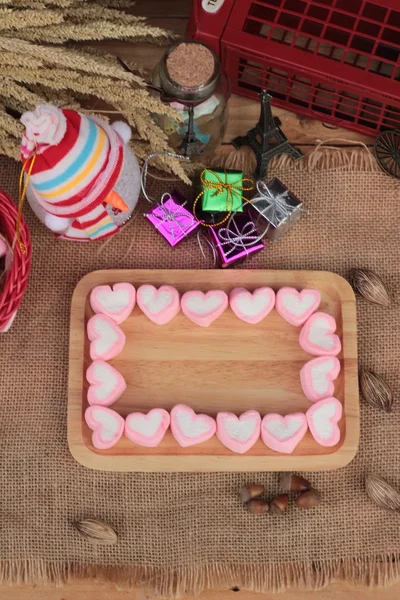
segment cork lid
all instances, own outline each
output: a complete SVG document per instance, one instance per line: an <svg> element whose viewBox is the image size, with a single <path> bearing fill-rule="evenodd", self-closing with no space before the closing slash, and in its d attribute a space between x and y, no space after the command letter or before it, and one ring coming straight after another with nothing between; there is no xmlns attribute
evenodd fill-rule
<svg viewBox="0 0 400 600"><path fill-rule="evenodd" d="M181 86L194 88L205 84L212 78L215 68L215 61L213 53L205 46L201 44L186 43L184 42L176 46L167 57L167 70L171 79Z"/></svg>
<svg viewBox="0 0 400 600"><path fill-rule="evenodd" d="M188 41L176 44L167 51L160 65L160 84L166 94L179 100L195 103L206 99L212 95L219 84L220 76L220 64L213 51L200 41Z"/></svg>

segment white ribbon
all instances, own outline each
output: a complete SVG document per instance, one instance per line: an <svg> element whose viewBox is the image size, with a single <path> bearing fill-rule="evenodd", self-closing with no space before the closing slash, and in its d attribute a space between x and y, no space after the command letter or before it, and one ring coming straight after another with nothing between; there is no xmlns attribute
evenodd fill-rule
<svg viewBox="0 0 400 600"><path fill-rule="evenodd" d="M256 185L259 195L252 199L251 203L257 212L265 217L269 224L277 228L284 220L288 218L295 208L286 201L289 196L289 191L287 190L279 194L274 194L263 180L259 180ZM257 204L263 205L258 208ZM268 205L265 207L265 202Z"/></svg>
<svg viewBox="0 0 400 600"><path fill-rule="evenodd" d="M248 254L248 248L252 247L259 241L260 236L253 222L250 220L244 224L244 225L240 230L235 220L231 218L226 228L222 228L217 231L217 235L221 241L218 246L222 248L227 245L231 245L233 247L228 250L224 250L225 256L229 256L235 249L240 248ZM231 229L232 224L235 228L236 232Z"/></svg>
<svg viewBox="0 0 400 600"><path fill-rule="evenodd" d="M192 215L187 211L184 212L179 210L186 204L186 202L182 205L172 209L166 206L165 203L169 200L174 201L174 200L169 193L164 193L158 206L148 213L145 213L145 216L152 216L160 221L154 224L158 230L162 227L169 228L169 233L174 240L178 234L186 236L187 234L187 230L194 225L196 221ZM188 220L187 226L183 227L178 218L184 218ZM156 213L157 208L163 213L161 215ZM178 227L179 231L176 233L174 226Z"/></svg>
<svg viewBox="0 0 400 600"><path fill-rule="evenodd" d="M148 202L156 205L161 210L162 215L156 214L154 209L150 212L145 214L145 216L151 216L158 219L160 223L154 224L158 230L163 226L167 228L170 226L169 232L172 238L176 237L174 225L180 230L180 234L187 236L187 229L191 227L195 222L195 218L191 216L189 212L179 212L180 208L182 208L186 205L186 201L176 209L172 210L164 205L167 200L174 200L169 193L164 193L161 198L160 202L148 195L147 190L147 178L149 162L156 157L167 156L187 161L191 158L170 152L160 152L158 153L151 153L144 162L141 171L141 188L143 195ZM178 219L180 218L192 219L189 225L184 229Z"/></svg>
<svg viewBox="0 0 400 600"><path fill-rule="evenodd" d="M153 153L149 155L144 162L141 171L141 188L143 195L147 201L153 204L157 204L157 200L148 195L147 190L147 176L149 163L153 158L158 157L169 157L176 158L181 160L190 161L190 158L185 156L169 152L161 152L157 153Z"/></svg>

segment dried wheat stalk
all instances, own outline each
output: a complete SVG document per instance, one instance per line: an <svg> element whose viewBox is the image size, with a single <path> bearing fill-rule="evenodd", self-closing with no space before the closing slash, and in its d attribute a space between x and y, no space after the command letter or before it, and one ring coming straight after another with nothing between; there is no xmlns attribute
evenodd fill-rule
<svg viewBox="0 0 400 600"><path fill-rule="evenodd" d="M50 102L62 107L70 107L88 112L88 99L93 97L102 100L122 114L139 135L134 135L131 144L139 159L143 159L149 152L170 151L166 136L155 122L152 115L163 114L174 114L171 108L163 104L149 94L141 76L124 71L114 56L102 55L92 49L80 50L56 45L71 41L86 41L108 39L117 39L135 41L150 41L160 45L171 38L171 34L165 30L147 25L145 19L125 12L134 3L129 0L0 0L0 152L18 159L22 128L18 120L23 111L33 109L37 104ZM158 165L188 181L182 165L177 159L166 158L160 160Z"/></svg>

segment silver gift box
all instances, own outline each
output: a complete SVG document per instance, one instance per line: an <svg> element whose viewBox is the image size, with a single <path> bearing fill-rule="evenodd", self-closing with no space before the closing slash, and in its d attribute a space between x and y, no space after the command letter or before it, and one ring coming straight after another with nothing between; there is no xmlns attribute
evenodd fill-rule
<svg viewBox="0 0 400 600"><path fill-rule="evenodd" d="M266 237L272 241L278 241L300 220L302 210L302 203L279 179L275 177L267 184L260 181L256 184L259 193L252 201L252 211L256 228L261 232L267 230Z"/></svg>

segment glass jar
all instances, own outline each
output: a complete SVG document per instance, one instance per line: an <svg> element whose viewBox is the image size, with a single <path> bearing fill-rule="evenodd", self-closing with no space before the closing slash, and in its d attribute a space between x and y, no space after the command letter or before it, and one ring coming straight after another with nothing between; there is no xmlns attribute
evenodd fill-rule
<svg viewBox="0 0 400 600"><path fill-rule="evenodd" d="M195 41L188 41L176 44L167 51L153 73L152 82L154 87L159 89L161 101L166 102L181 114L183 121L164 115L157 115L157 122L168 136L170 145L176 151L189 156L193 159L197 157L202 158L213 155L224 136L227 117L227 101L230 94L229 83L222 71L220 63L214 52L203 43ZM190 123L190 112L193 112L193 124ZM204 74L204 81L200 80Z"/></svg>

